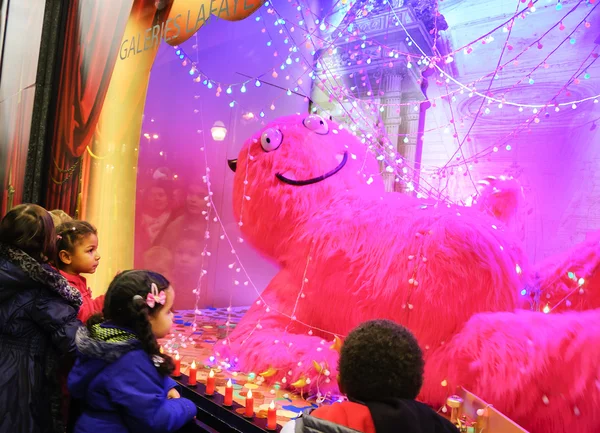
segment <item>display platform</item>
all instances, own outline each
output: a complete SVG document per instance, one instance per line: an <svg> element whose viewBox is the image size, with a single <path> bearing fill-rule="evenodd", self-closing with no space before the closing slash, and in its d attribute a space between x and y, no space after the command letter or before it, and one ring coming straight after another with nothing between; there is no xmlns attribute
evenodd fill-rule
<svg viewBox="0 0 600 433"><path fill-rule="evenodd" d="M271 387L261 384L260 378L251 372L224 371L211 359L215 343L227 336L228 331L232 330L247 311L247 307L235 307L237 308L204 309L196 317L196 328L194 329L194 321L195 315L193 310L179 311L175 313L174 322L171 335L160 341L161 346L171 355L180 354L180 370L182 374L188 375L192 361L197 364L197 380L203 387L212 368L215 375L216 392L224 396L226 383L231 378L233 390L233 401L242 406L236 408L239 414L243 414L243 409L248 391L252 391L257 419L266 419L269 404L274 401L277 408L277 421L280 426L299 415L304 409L318 406L313 402L309 402L300 395L283 390L277 386Z"/></svg>
<svg viewBox="0 0 600 433"><path fill-rule="evenodd" d="M175 313L173 330L171 334L160 342L165 351L173 355L178 354L181 377L176 378L182 386L182 396L191 399L198 407L198 420L184 429L184 433L220 432L260 433L268 431L267 426L268 407L273 401L276 407L277 425L275 431L279 431L284 424L296 417L306 408L317 407L316 402L305 399L302 395L266 385L252 372L239 372L222 370L212 357L214 345L236 326L247 310L246 306L237 308L205 309L195 316L194 311L179 311ZM459 394L462 403L456 414L459 418L467 416L468 421L464 427L464 432L507 433L529 433L479 397L463 389ZM244 417L246 398L250 390L254 401L254 415L250 418ZM207 378L212 368L215 379L215 392L213 396L206 396ZM232 383L233 393L232 406L224 406L225 387L230 379ZM196 364L196 385L190 385L189 376L192 363ZM443 414L449 417L453 414L449 411ZM473 427L468 429L472 421Z"/></svg>

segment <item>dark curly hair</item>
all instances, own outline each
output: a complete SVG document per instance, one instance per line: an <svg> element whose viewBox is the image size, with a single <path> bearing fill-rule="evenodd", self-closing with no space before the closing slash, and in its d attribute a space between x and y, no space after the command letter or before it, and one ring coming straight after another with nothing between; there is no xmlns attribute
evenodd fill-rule
<svg viewBox="0 0 600 433"><path fill-rule="evenodd" d="M350 400L362 402L369 402L385 399L415 399L419 393L423 382L424 365L423 354L414 335L407 328L388 320L374 320L363 323L352 331L345 340L341 350L339 362L339 381L341 390L346 393Z"/></svg>
<svg viewBox="0 0 600 433"><path fill-rule="evenodd" d="M40 206L33 204L23 204L17 206L8 212L2 219L0 223L0 242L21 250L39 262L44 263L54 258L56 254L56 234L53 220L49 212Z"/></svg>
<svg viewBox="0 0 600 433"><path fill-rule="evenodd" d="M92 316L86 324L91 333L94 325L106 321L114 325L133 331L140 341L143 349L151 356L159 356L164 361L157 366L158 371L165 376L171 374L174 369L174 364L170 356L160 353L160 347L152 331L149 317L159 312L164 306L158 303L151 309L145 301L148 294L151 290L151 283L156 284L159 292L168 289L171 283L162 275L151 271L143 270L131 270L122 272L115 277L109 286L104 300L103 314Z"/></svg>
<svg viewBox="0 0 600 433"><path fill-rule="evenodd" d="M74 248L78 241L91 234L97 235L97 230L93 225L85 221L75 220L60 224L56 229L57 237L57 256L55 260L58 268L61 269L64 265L59 256L60 251L64 250L70 253L74 253Z"/></svg>

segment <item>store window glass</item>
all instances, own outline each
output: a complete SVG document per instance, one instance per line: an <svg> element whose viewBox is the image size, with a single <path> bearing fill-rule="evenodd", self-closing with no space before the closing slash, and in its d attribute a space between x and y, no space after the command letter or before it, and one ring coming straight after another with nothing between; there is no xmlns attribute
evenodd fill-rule
<svg viewBox="0 0 600 433"><path fill-rule="evenodd" d="M90 280L93 289L102 292L116 271L131 267L148 267L168 274L182 288L177 306L250 304L276 270L244 241L232 213L232 175L226 160L236 157L245 140L269 121L286 114L315 112L339 120L359 136L367 151L375 152L380 172L386 191L410 194L426 200L472 206L482 184L497 176L514 177L524 189L526 200L510 222L532 261L561 251L564 243L583 241L596 226L593 170L581 169L596 159L594 74L596 41L587 30L585 14L575 24L582 37L564 38L552 55L560 56L574 49L583 60L555 76L539 42L535 51L520 49L517 60L506 60L503 69L528 61L525 68L538 79L510 68L511 75L494 74L487 82L493 57L509 55L516 48L499 50L480 25L463 35L464 17L451 9L438 16L434 2L326 2L276 3L225 2L207 23L209 0L123 0L115 7L92 0L79 0L70 6L48 185L48 208L59 208L98 226L103 257L100 271ZM575 135L583 141L572 159L556 158ZM534 24L541 29L552 28L552 14L545 9ZM575 191L568 175L580 169L581 188ZM570 213L556 213L552 199L559 197ZM557 236L539 236L541 227L551 223ZM579 199L591 203L588 212L574 205ZM498 94L486 94L482 89L486 81ZM474 40L485 46L475 55ZM535 41L523 28L523 39ZM518 139L531 146L517 146Z"/></svg>
<svg viewBox="0 0 600 433"><path fill-rule="evenodd" d="M232 173L226 161L236 157L244 141L265 123L282 115L308 112L314 47L280 37L274 24L296 16L298 10L289 3L275 9L248 1L224 4L220 19L201 19L208 14L201 1L122 1L119 8L110 8L100 2L80 0L70 8L52 155L56 162L50 174L54 180L48 188L48 208L61 208L71 215L89 221L98 227L102 260L96 274L87 279L95 293L102 293L117 271L131 267L151 269L166 274L178 289L176 308L189 308L210 306L249 305L274 274L275 266L261 257L244 242L232 212ZM251 270L248 275L241 271L239 262ZM75 85L85 81L85 88Z"/></svg>
<svg viewBox="0 0 600 433"><path fill-rule="evenodd" d="M311 404L337 401L336 367L343 339L362 321L384 317L406 325L416 335L428 366L421 395L434 409L456 404L455 390L481 408L504 407L509 417L526 426L557 425L561 412L586 423L595 416L576 401L563 400L561 409L542 413L535 407L556 400L540 398L525 409L498 401L498 385L509 403L521 397L521 391L497 379L495 366L501 361L532 384L541 383L537 374L545 368L522 369L533 347L540 348L543 360L560 359L558 345L548 347L548 328L559 338L585 346L587 340L573 339L574 326L593 329L597 319L587 311L598 307L598 248L600 215L597 167L600 162L598 36L593 27L599 2L382 0L216 1L206 0L80 0L71 2L62 64L47 205L97 225L102 258L97 273L87 280L95 293L102 293L118 271L136 266L164 273L176 288L174 332L161 342L167 352L181 354L181 370L208 378L210 369L222 386L230 378L256 392L257 408L282 391L289 419ZM254 157L242 144L270 121L295 113L305 116L292 130L311 133L297 148L286 142L282 159ZM233 159L239 157L254 182L252 194L234 192ZM277 149L287 132L282 122L260 138L260 156ZM575 380L558 383L562 395L573 395L573 383L593 386L594 376L578 373ZM464 376L455 363L456 353L472 358L481 371ZM252 218L238 222L233 211L242 208ZM508 341L511 355L495 356ZM273 182L262 196L263 175ZM523 322L534 329L523 333Z"/></svg>
<svg viewBox="0 0 600 433"><path fill-rule="evenodd" d="M22 203L26 166L35 94L36 90L38 58L40 50L45 4L44 0L0 1L0 181L2 202L1 207L2 215L13 206ZM22 36L25 28L29 29L26 39Z"/></svg>

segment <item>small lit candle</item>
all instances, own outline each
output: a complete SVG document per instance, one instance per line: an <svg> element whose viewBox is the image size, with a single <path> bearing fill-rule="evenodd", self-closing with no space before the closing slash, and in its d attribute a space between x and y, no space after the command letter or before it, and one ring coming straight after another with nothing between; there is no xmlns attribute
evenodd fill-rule
<svg viewBox="0 0 600 433"><path fill-rule="evenodd" d="M274 401L271 401L271 402L268 409L267 424L267 429L270 430L276 430L277 426L277 413Z"/></svg>
<svg viewBox="0 0 600 433"><path fill-rule="evenodd" d="M174 358L174 367L173 376L175 377L179 377L181 374L181 360L179 354L176 354Z"/></svg>
<svg viewBox="0 0 600 433"><path fill-rule="evenodd" d="M233 400L233 389L231 379L229 379L226 385L225 391L224 406L232 406Z"/></svg>
<svg viewBox="0 0 600 433"><path fill-rule="evenodd" d="M215 382L214 371L211 369L207 379L206 394L207 395L213 395L215 391Z"/></svg>
<svg viewBox="0 0 600 433"><path fill-rule="evenodd" d="M189 379L188 384L191 386L195 386L197 383L197 367L195 361L193 361L191 365L188 373Z"/></svg>
<svg viewBox="0 0 600 433"><path fill-rule="evenodd" d="M249 390L246 397L245 406L245 416L251 419L254 415L254 401L251 390Z"/></svg>
<svg viewBox="0 0 600 433"><path fill-rule="evenodd" d="M463 399L456 395L453 395L449 397L448 396L446 404L451 408L451 422L456 425L459 421L460 411L463 401Z"/></svg>

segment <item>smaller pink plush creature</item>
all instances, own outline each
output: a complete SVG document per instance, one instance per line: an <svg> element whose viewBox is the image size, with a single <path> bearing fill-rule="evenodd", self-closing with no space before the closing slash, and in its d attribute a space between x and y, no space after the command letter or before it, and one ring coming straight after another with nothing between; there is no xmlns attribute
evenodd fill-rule
<svg viewBox="0 0 600 433"><path fill-rule="evenodd" d="M380 318L393 320L409 328L417 336L426 360L425 382L419 399L437 408L462 385L535 433L600 432L600 369L600 309L561 315L519 310L522 288L528 286L528 266L520 246L501 222L511 218L513 206L499 199L502 188L483 190L476 208L450 207L384 191L377 161L355 136L335 123L313 115L284 117L264 127L245 143L236 162L229 164L236 171L234 183L234 212L247 239L262 253L278 263L281 269L226 341L217 345L217 355L242 369L305 391L336 392L338 348L344 335L363 321Z"/></svg>
<svg viewBox="0 0 600 433"><path fill-rule="evenodd" d="M523 197L522 187L514 178L502 176L498 177L490 176L478 182L478 193L472 199L472 206L481 212L491 215L508 226L512 225L518 218L517 212L520 207Z"/></svg>
<svg viewBox="0 0 600 433"><path fill-rule="evenodd" d="M589 233L585 240L562 254L550 257L535 266L532 270L533 278L528 299L541 310L557 312L579 311L600 308L600 231Z"/></svg>

